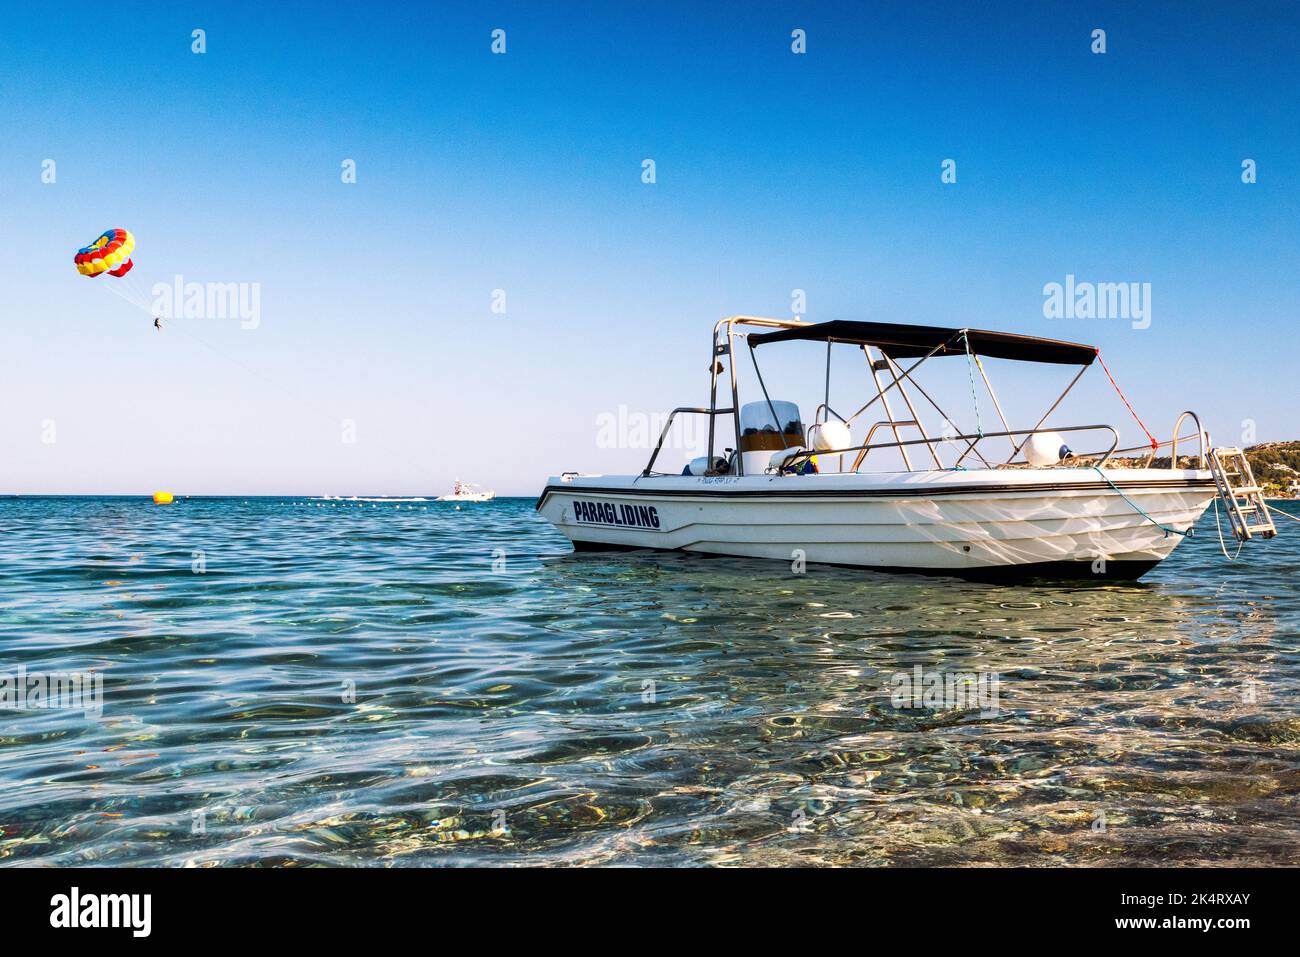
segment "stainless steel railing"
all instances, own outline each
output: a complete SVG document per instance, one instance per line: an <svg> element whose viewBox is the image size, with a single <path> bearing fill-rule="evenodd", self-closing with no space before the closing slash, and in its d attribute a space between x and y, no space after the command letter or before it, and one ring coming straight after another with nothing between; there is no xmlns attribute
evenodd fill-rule
<svg viewBox="0 0 1300 957"><path fill-rule="evenodd" d="M648 462L642 473L642 477L647 477L651 474L655 463L665 441L674 419L679 414L701 414L711 416L727 414L732 414L735 410L731 408L713 409L698 407L678 407L670 413Z"/></svg>
<svg viewBox="0 0 1300 957"><path fill-rule="evenodd" d="M1013 430L944 436L858 446L820 451L806 449L793 453L782 460L781 468L787 468L804 459L817 455L835 456L856 452L861 452L852 471L856 471L867 452L879 449L896 448L922 445L931 446L937 443L965 441L968 445L957 461L962 460L985 439L1019 436L1031 436L1037 433L1059 433L1101 430L1108 431L1112 437L1111 446L1103 453L1091 453L1077 454L1076 457L1089 458L1099 454L1098 467L1103 466L1116 451L1119 439L1118 432L1110 425L1075 426Z"/></svg>
<svg viewBox="0 0 1300 957"><path fill-rule="evenodd" d="M965 442L966 446L957 460L957 465L973 452L982 459L977 450L979 443L986 439L1024 437L1019 447L1033 434L1054 432L1061 433L1104 431L1111 433L1112 441L1103 453L1075 453L1077 458L1100 457L1096 463L1099 468L1118 453L1147 452L1144 467L1149 467L1158 448L1170 447L1170 468L1177 468L1179 442L1197 438L1199 468L1206 469L1210 441L1196 413L1189 410L1183 412L1176 421L1173 438L1154 447L1144 446L1118 449L1119 436L1115 428L1105 424L1037 428L931 437L873 444L871 440L878 428L917 426L913 420L883 421L873 423L863 444L839 449L820 451L806 449L792 454L782 461L782 467L786 468L815 455L838 456L858 452L850 472L858 472L869 451L918 446L932 447L946 443ZM711 409L699 407L678 407L670 413L642 475L647 478L651 474L675 418L678 414L733 415L734 408ZM1196 434L1183 436L1178 434L1189 416L1197 427Z"/></svg>
<svg viewBox="0 0 1300 957"><path fill-rule="evenodd" d="M1177 444L1180 440L1179 432L1183 422L1187 417L1191 417L1197 426L1197 436L1200 446L1199 450L1200 470L1208 469L1208 449L1211 444L1208 433L1204 429L1199 418L1195 412L1186 409L1177 419L1170 442L1171 451L1170 468L1177 468ZM1152 454L1148 459L1148 464L1154 457L1154 448Z"/></svg>

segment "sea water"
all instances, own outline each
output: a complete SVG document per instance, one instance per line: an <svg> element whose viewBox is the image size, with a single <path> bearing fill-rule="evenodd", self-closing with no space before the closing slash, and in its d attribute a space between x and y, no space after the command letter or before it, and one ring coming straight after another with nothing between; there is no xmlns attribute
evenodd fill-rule
<svg viewBox="0 0 1300 957"><path fill-rule="evenodd" d="M142 498L0 499L0 862L8 864L532 864L791 865L1300 863L1300 528L1283 518L1279 539L1248 544L1235 564L1222 558L1211 513L1170 558L1138 584L996 585L768 562L650 553L575 554L524 498L466 503L299 498L184 499L159 507Z"/></svg>

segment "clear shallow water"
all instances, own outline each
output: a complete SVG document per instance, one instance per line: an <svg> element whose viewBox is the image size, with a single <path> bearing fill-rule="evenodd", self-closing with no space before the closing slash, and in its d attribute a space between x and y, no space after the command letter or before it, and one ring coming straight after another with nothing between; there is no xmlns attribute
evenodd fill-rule
<svg viewBox="0 0 1300 957"><path fill-rule="evenodd" d="M0 499L0 672L94 669L105 681L102 717L52 710L0 711L0 864L234 864L1057 864L1300 863L1300 527L1286 521L1279 540L1248 545L1239 564L1224 562L1209 521L1138 586L998 586L818 568L796 577L785 564L670 555L574 555L522 498L481 505L318 501L306 499L186 500L168 508L125 499ZM918 665L928 671L998 674L997 712L893 708L890 681Z"/></svg>

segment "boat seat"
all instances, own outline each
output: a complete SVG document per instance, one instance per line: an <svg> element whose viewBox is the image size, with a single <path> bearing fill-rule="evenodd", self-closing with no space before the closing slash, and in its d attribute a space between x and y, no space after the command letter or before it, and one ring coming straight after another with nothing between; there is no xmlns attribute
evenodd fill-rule
<svg viewBox="0 0 1300 957"><path fill-rule="evenodd" d="M802 459L790 466L785 465L786 461L792 456L808 451L803 445L790 447L773 454L769 461L768 470L774 470L781 474L817 474L819 470L814 455Z"/></svg>

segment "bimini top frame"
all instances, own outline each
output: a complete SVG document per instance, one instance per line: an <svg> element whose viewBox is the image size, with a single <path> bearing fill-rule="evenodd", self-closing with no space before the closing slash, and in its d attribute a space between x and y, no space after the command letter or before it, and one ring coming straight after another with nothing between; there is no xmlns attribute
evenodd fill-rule
<svg viewBox="0 0 1300 957"><path fill-rule="evenodd" d="M849 321L817 323L739 315L720 319L712 330L710 374L710 407L674 409L642 474L648 478L677 413L703 414L709 417L707 461L715 461L717 416L731 414L738 442L742 431L734 345L737 337L747 339L761 390L771 404L754 352L757 345L783 341L814 341L827 343L826 399L817 412L851 423L876 402L880 402L888 420L874 424L871 431L882 426L893 430L895 442L871 445L869 435L866 445L836 452L860 452L854 464L855 472L868 449L897 447L908 470L913 470L907 448L924 445L935 467L942 469L935 443L966 440L967 444L954 467L972 453L988 467L995 467L977 447L981 439L1007 437L1012 449L1004 464L1010 464L1030 437L1040 430L1098 355L1095 346L985 330ZM1003 426L1003 431L930 438L921 425L906 386L907 382L949 422L950 418L911 375L922 363L937 355L965 355L979 373ZM1032 429L1011 429L980 361L981 356L1043 363L1077 365L1081 368ZM860 346L866 358L878 394L847 418L830 408L830 346L836 342ZM729 407L718 407L719 377L727 369L732 402ZM1099 460L1103 463L1117 451L1117 433L1111 426L1074 427L1068 431L1102 429L1110 432L1114 440ZM910 419L894 416L888 396L891 391L906 403ZM922 439L903 442L899 428L917 428ZM747 334L734 331L740 325L772 330ZM736 455L735 474L744 475L744 457ZM1201 430L1202 464L1209 437ZM896 362L898 358L917 359L905 369ZM728 356L727 367L719 360Z"/></svg>

